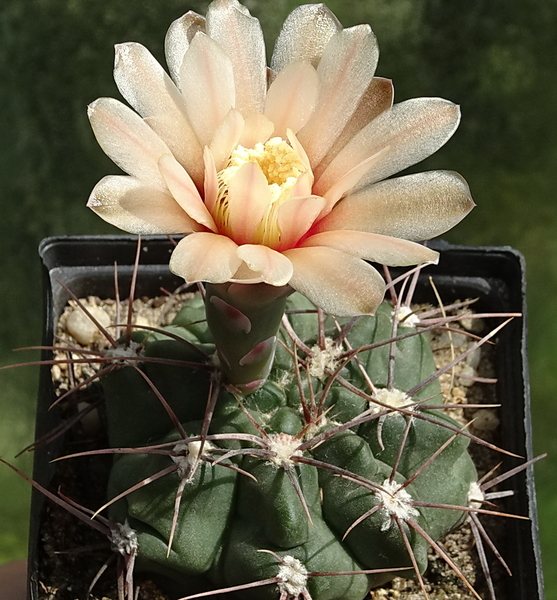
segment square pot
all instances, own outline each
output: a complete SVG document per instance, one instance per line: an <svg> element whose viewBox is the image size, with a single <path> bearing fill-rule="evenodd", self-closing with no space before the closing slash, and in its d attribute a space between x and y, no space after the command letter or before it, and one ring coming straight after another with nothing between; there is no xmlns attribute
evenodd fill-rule
<svg viewBox="0 0 557 600"><path fill-rule="evenodd" d="M118 264L120 295L124 299L128 293L137 243L136 236L86 236L47 238L41 243L39 251L44 265L45 313L44 346L52 345L55 324L69 297L64 285L78 297L93 295L113 298L114 278L114 262ZM522 256L511 248L480 248L452 246L440 241L430 245L441 252L440 264L423 269L416 291L415 301L437 303L428 279L431 275L443 302L449 303L458 299L479 298L474 307L478 312L525 312L524 285L524 262ZM529 516L529 521L510 519L505 522L504 540L499 547L514 575L504 580L499 600L544 600L540 560L533 472L531 467L505 482L505 489L512 489L515 495L505 500L504 511ZM532 457L529 389L525 342L526 322L525 318L514 320L498 334L496 350L497 401L501 404L500 443L502 447L527 459ZM160 295L161 288L173 290L184 282L171 274L167 265L173 246L166 236L143 237L136 292L136 297ZM46 502L43 495L33 490L29 554L29 600L38 600L38 563L40 555L40 524ZM37 415L36 439L53 429L61 421L58 409L47 410L55 398L49 365L41 368ZM59 439L35 452L34 479L47 488L57 467L49 462L58 455L63 440ZM517 465L505 456L503 469ZM45 351L43 359L51 358L50 353Z"/></svg>

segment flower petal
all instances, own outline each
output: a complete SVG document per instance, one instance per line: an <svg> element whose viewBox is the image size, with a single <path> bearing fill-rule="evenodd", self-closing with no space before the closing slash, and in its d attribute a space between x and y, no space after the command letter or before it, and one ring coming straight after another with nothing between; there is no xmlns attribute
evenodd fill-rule
<svg viewBox="0 0 557 600"><path fill-rule="evenodd" d="M159 190L147 187L135 178L124 176L106 176L94 188L86 205L107 222L127 232L137 234L169 234L188 233L199 230L199 225L192 220L181 208L171 196L163 193Z"/></svg>
<svg viewBox="0 0 557 600"><path fill-rule="evenodd" d="M361 180L358 187L384 179L422 160L432 154L447 142L457 128L460 118L459 106L439 98L419 98L406 101L395 105L389 110L383 112L350 141L331 163L316 183L315 192L322 195L347 171L381 149L389 147L389 151Z"/></svg>
<svg viewBox="0 0 557 600"><path fill-rule="evenodd" d="M180 241L172 254L169 265L171 271L182 277L189 283L200 281L205 281L213 283L226 283L238 269L242 262L236 253L238 247L230 238L212 233L199 232L189 235Z"/></svg>
<svg viewBox="0 0 557 600"><path fill-rule="evenodd" d="M374 154L351 169L341 177L332 187L328 189L324 196L328 201L321 215L328 214L341 197L348 191L353 188L370 169L389 151L389 146Z"/></svg>
<svg viewBox="0 0 557 600"><path fill-rule="evenodd" d="M294 266L294 273L288 285L301 293L327 313L338 316L353 316L372 313L380 303L384 294L385 284L381 276L371 265L353 256L328 247L309 247L288 250L284 252Z"/></svg>
<svg viewBox="0 0 557 600"><path fill-rule="evenodd" d="M167 32L165 39L165 51L166 59L169 71L179 89L180 87L180 71L184 57L195 34L199 31L205 32L205 18L193 11L188 11L186 14L172 22Z"/></svg>
<svg viewBox="0 0 557 600"><path fill-rule="evenodd" d="M315 70L308 62L298 61L287 66L278 75L271 85L267 93L265 108L265 114L274 124L274 135L285 138L287 129L291 129L295 133L303 127L310 117L316 105L319 91L319 80Z"/></svg>
<svg viewBox="0 0 557 600"><path fill-rule="evenodd" d="M219 44L203 33L199 32L194 37L184 58L180 72L180 79L188 114L200 142L204 146L210 143L217 128L235 103L234 75L232 62L226 53Z"/></svg>
<svg viewBox="0 0 557 600"><path fill-rule="evenodd" d="M424 263L436 263L438 259L438 253L420 244L402 239L367 232L344 230L338 230L319 233L308 238L301 245L302 247L327 246L357 257L390 266L406 266Z"/></svg>
<svg viewBox="0 0 557 600"><path fill-rule="evenodd" d="M116 46L114 75L115 81L122 95L135 110L147 121L150 126L165 142L175 156L199 184L202 176L202 149L188 118L183 97L170 78L149 51L139 43L125 43Z"/></svg>
<svg viewBox="0 0 557 600"><path fill-rule="evenodd" d="M292 276L293 272L293 267L291 262L286 256L266 246L260 245L246 244L238 247L237 256L245 262L249 269L261 275L262 282L275 286L283 286L287 284Z"/></svg>
<svg viewBox="0 0 557 600"><path fill-rule="evenodd" d="M230 155L239 142L243 131L245 122L244 119L237 110L231 109L216 130L209 147L214 159L217 172L221 170L225 167Z"/></svg>
<svg viewBox="0 0 557 600"><path fill-rule="evenodd" d="M313 171L317 179L333 159L352 138L375 118L384 111L392 107L394 96L394 88L391 80L380 77L374 77L370 83L353 115L325 157Z"/></svg>
<svg viewBox="0 0 557 600"><path fill-rule="evenodd" d="M261 113L253 112L246 117L242 133L240 137L239 144L247 148L253 148L258 143L264 143L269 140L274 130L274 125L266 116Z"/></svg>
<svg viewBox="0 0 557 600"><path fill-rule="evenodd" d="M350 119L372 79L376 68L379 53L376 38L368 25L360 25L336 33L327 45L317 68L317 73L320 80L320 94L318 103L310 119L298 135L314 166L320 162L329 150Z"/></svg>
<svg viewBox="0 0 557 600"><path fill-rule="evenodd" d="M244 117L253 112L263 112L267 76L264 38L259 21L250 15L249 11L236 0L214 0L208 7L206 15L207 34L221 45L232 61L234 69L236 96L236 107Z"/></svg>
<svg viewBox="0 0 557 600"><path fill-rule="evenodd" d="M260 167L256 163L248 162L241 166L230 180L228 194L229 216L229 230L234 240L239 244L248 244L254 240L254 235L271 202L271 196L267 180Z"/></svg>
<svg viewBox="0 0 557 600"><path fill-rule="evenodd" d="M213 156L209 148L205 146L204 153L205 174L204 179L204 201L207 208L210 213L213 214L218 194L218 174Z"/></svg>
<svg viewBox="0 0 557 600"><path fill-rule="evenodd" d="M215 232L217 229L212 217L208 211L195 185L185 169L177 162L172 155L163 155L159 160L159 168L172 195L176 201L189 216L198 223Z"/></svg>
<svg viewBox="0 0 557 600"><path fill-rule="evenodd" d="M281 205L278 210L278 223L281 234L279 249L283 249L292 248L308 231L324 207L326 203L325 199L317 196L292 198Z"/></svg>
<svg viewBox="0 0 557 600"><path fill-rule="evenodd" d="M317 231L338 230L355 230L372 232L417 241L430 239L445 232L461 221L475 205L471 198L468 186L463 178L457 173L448 171L431 171L392 179L369 186L349 195L336 205L330 214L318 223Z"/></svg>
<svg viewBox="0 0 557 600"><path fill-rule="evenodd" d="M330 38L338 31L342 29L341 24L333 13L324 4L307 4L295 8L287 17L277 38L271 62L272 69L278 72L285 68L288 64L300 60L306 60L316 67Z"/></svg>
<svg viewBox="0 0 557 600"><path fill-rule="evenodd" d="M158 168L158 160L162 154L167 154L171 153L169 148L145 122L131 109L115 99L109 98L100 98L88 106L88 114L96 139L103 150L117 166L127 173L136 177L146 185L165 192L166 186Z"/></svg>

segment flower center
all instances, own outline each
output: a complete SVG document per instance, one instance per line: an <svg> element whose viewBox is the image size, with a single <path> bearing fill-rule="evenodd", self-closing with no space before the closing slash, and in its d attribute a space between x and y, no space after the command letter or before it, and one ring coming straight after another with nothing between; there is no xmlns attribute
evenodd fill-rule
<svg viewBox="0 0 557 600"><path fill-rule="evenodd" d="M218 195L213 216L220 230L233 237L233 232L229 230L229 184L241 166L249 162L257 164L267 180L270 197L269 204L251 243L262 244L273 247L280 241L280 229L278 225L278 209L282 203L290 198L291 193L299 177L308 170L297 153L286 140L276 136L265 143L257 143L254 148L248 148L238 145L233 151L225 167L217 174L218 184Z"/></svg>

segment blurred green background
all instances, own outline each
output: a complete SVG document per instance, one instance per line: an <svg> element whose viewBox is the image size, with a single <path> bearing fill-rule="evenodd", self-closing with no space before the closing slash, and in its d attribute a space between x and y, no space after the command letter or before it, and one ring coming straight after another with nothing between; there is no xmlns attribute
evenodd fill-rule
<svg viewBox="0 0 557 600"><path fill-rule="evenodd" d="M397 101L420 96L441 96L462 104L463 120L460 129L448 145L416 170L447 167L464 174L479 207L446 237L453 242L475 245L511 245L522 251L527 259L531 370L535 451L550 453L536 468L547 600L557 600L557 536L557 488L557 403L557 299L557 120L554 113L557 106L557 0L467 0L331 0L327 3L345 25L370 22L382 48L378 74L394 79ZM104 175L117 171L97 146L86 119L86 105L99 96L119 96L112 79L113 43L134 40L147 45L162 62L163 37L170 22L190 8L204 13L207 2L185 0L1 0L0 9L0 363L5 364L33 358L33 352L12 353L11 348L40 343L41 319L40 269L36 249L41 238L52 235L110 233L114 231L84 207L91 188ZM31 369L0 370L0 456L9 460L32 439L36 373ZM0 469L0 563L25 556L29 488L4 467ZM252 0L245 3L261 19L269 41L274 40L284 16L298 3L291 0ZM30 456L16 462L29 473Z"/></svg>

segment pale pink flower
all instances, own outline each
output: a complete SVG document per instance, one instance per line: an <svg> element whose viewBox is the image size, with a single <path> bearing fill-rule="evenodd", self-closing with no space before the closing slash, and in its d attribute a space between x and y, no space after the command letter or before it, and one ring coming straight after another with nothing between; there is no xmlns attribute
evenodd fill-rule
<svg viewBox="0 0 557 600"><path fill-rule="evenodd" d="M114 76L120 92L134 110L112 98L100 98L88 108L95 135L106 154L130 176L105 176L94 189L87 204L105 220L129 232L143 234L185 234L171 256L170 269L188 281L259 283L295 288L326 311L340 316L371 313L383 297L384 281L367 260L399 267L437 260L437 253L417 243L445 232L463 218L473 206L466 183L456 172L436 171L388 179L392 175L432 154L450 138L459 123L459 107L440 98L420 98L393 105L392 82L374 76L378 55L377 41L368 24L344 29L324 4L303 4L289 15L276 42L270 68L266 67L264 39L259 23L237 0L213 0L205 18L190 11L172 24L165 39L169 77L145 47L135 43L117 45Z"/></svg>

